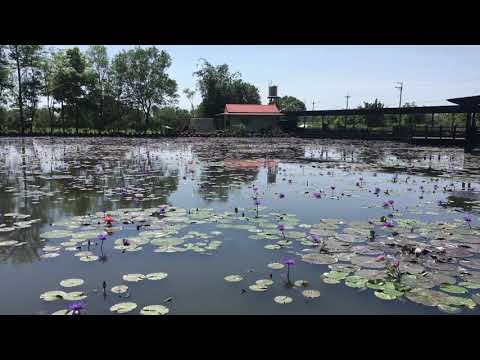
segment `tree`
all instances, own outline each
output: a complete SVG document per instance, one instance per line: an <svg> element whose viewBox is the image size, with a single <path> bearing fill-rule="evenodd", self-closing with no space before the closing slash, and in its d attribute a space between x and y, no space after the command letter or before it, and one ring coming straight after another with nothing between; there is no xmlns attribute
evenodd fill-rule
<svg viewBox="0 0 480 360"><path fill-rule="evenodd" d="M202 97L202 101L199 107L200 113L204 116L213 116L224 111L225 104L230 103L234 103L243 104L247 103L254 104L260 104L260 95L256 87L243 81L239 72L231 73L227 64L215 66L212 65L204 59L201 59L201 68L193 73L197 78L197 85Z"/></svg>
<svg viewBox="0 0 480 360"><path fill-rule="evenodd" d="M50 128L50 132L53 133L53 128L55 117L55 100L53 96L53 81L55 61L55 49L49 49L45 54L45 56L41 59L40 66L42 77L42 82L43 86L40 94L46 98L46 105L48 112L48 123Z"/></svg>
<svg viewBox="0 0 480 360"><path fill-rule="evenodd" d="M104 108L106 92L108 88L109 62L106 46L100 45L90 45L86 52L87 61L93 72L94 78L91 90L91 97L94 107L98 109L94 121L98 117L100 121L99 126L101 132L105 127L105 119Z"/></svg>
<svg viewBox="0 0 480 360"><path fill-rule="evenodd" d="M64 52L58 54L56 61L57 62L55 72L53 79L54 85L54 98L61 103L61 116L63 129L65 129L64 106L66 105L73 116L76 134L78 134L80 123L80 106L86 94L87 86L91 85L93 81L93 74L86 71L86 62L84 57L79 48L75 47Z"/></svg>
<svg viewBox="0 0 480 360"><path fill-rule="evenodd" d="M383 113L381 113L380 110L384 108L384 104L375 99L375 102L373 103L364 102L364 105L359 107L359 109L364 109L379 110L379 111L378 113L374 113L366 115L365 116L365 122L368 128L369 127L377 127L384 126L385 124L385 119Z"/></svg>
<svg viewBox="0 0 480 360"><path fill-rule="evenodd" d="M194 105L193 100L195 93L195 91L188 88L185 88L183 91L184 95L185 94L191 105L191 112L193 116L194 114Z"/></svg>
<svg viewBox="0 0 480 360"><path fill-rule="evenodd" d="M38 80L39 75L38 70L42 50L44 46L38 45L9 45L9 58L13 66L16 70L15 74L16 78L16 88L13 88L14 97L19 108L20 114L20 127L21 135L24 135L25 125L24 102L25 95L29 105L29 109L30 116L34 115L38 100L38 90L40 86Z"/></svg>
<svg viewBox="0 0 480 360"><path fill-rule="evenodd" d="M426 114L404 114L402 118L403 122L406 124L411 125L409 126L420 124L424 124L426 121ZM402 107L406 108L411 107L415 107L417 106L414 101L410 103L406 102Z"/></svg>
<svg viewBox="0 0 480 360"><path fill-rule="evenodd" d="M7 103L7 92L12 86L10 79L10 72L9 65L7 57L7 46L4 45L0 45L0 105Z"/></svg>
<svg viewBox="0 0 480 360"><path fill-rule="evenodd" d="M292 96L283 96L278 100L278 104L280 111L305 111L306 109L304 102Z"/></svg>
<svg viewBox="0 0 480 360"><path fill-rule="evenodd" d="M169 54L163 50L159 51L156 47L152 47L145 49L138 47L127 52L125 58L127 66L123 69L125 73L126 92L133 100L133 105L139 110L143 112L146 128L148 128L151 115L152 106L155 105L160 107L174 103L178 97L177 93L177 85L176 81L170 78L166 72L171 65L171 58Z"/></svg>

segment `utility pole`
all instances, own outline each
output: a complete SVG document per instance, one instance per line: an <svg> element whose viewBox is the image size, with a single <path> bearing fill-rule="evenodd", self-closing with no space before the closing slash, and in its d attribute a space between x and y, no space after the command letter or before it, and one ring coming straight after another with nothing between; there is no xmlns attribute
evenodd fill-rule
<svg viewBox="0 0 480 360"><path fill-rule="evenodd" d="M403 82L397 82L395 83L400 85L399 86L395 86L396 89L399 89L400 92L399 97L399 105L400 111L398 123L398 126L400 126L401 122L402 112L401 114L402 98L403 86Z"/></svg>
<svg viewBox="0 0 480 360"><path fill-rule="evenodd" d="M345 95L346 101L346 110L348 110L349 98L351 97L348 93L348 91L346 97ZM347 115L345 115L344 122L344 126L346 131L347 125Z"/></svg>

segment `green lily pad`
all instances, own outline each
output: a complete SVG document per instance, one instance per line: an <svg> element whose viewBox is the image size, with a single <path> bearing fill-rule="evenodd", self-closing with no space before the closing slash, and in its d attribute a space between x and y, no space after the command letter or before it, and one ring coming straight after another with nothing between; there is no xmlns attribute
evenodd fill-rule
<svg viewBox="0 0 480 360"><path fill-rule="evenodd" d="M112 312L123 313L129 312L133 310L137 307L137 304L132 302L126 302L122 303L119 303L114 305L110 307L110 311Z"/></svg>
<svg viewBox="0 0 480 360"><path fill-rule="evenodd" d="M312 289L310 289L302 291L302 295L307 298L316 298L320 296L320 291Z"/></svg>
<svg viewBox="0 0 480 360"><path fill-rule="evenodd" d="M228 282L239 282L243 280L243 277L239 275L231 275L224 277L224 280Z"/></svg>
<svg viewBox="0 0 480 360"><path fill-rule="evenodd" d="M61 286L66 287L74 287L82 285L84 282L84 280L80 279L73 278L71 279L66 279L61 281L60 284Z"/></svg>
<svg viewBox="0 0 480 360"><path fill-rule="evenodd" d="M128 291L128 286L124 285L118 285L111 288L111 292L118 294L120 294L124 293Z"/></svg>
<svg viewBox="0 0 480 360"><path fill-rule="evenodd" d="M146 274L145 277L146 278L149 280L161 280L167 277L168 275L167 273L161 272L157 272L159 273L154 273Z"/></svg>
<svg viewBox="0 0 480 360"><path fill-rule="evenodd" d="M148 305L141 309L140 314L145 315L164 315L168 313L170 309L162 305Z"/></svg>
<svg viewBox="0 0 480 360"><path fill-rule="evenodd" d="M285 296L276 296L274 299L275 302L279 304L288 304L293 302L293 299L291 297Z"/></svg>

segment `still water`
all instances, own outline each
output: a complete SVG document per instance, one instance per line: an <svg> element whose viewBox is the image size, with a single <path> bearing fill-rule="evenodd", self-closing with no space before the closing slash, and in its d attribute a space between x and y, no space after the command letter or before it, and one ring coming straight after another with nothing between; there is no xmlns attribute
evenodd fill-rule
<svg viewBox="0 0 480 360"><path fill-rule="evenodd" d="M421 147L395 143L289 139L104 139L39 138L17 139L0 138L0 314L49 314L64 310L81 299L84 314L114 314L110 307L125 302L126 314L139 314L147 305L162 305L161 311L171 314L440 314L444 313L479 314L480 284L480 178L479 157L465 155L461 149ZM121 284L129 288L125 293L115 293L110 290ZM234 283L223 279L230 275L236 275ZM65 279L84 280L61 283Z"/></svg>

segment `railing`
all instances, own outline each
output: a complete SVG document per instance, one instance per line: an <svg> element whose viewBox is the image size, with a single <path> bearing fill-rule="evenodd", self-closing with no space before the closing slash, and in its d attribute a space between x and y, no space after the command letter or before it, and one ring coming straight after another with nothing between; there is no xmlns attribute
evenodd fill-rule
<svg viewBox="0 0 480 360"><path fill-rule="evenodd" d="M347 138L374 139L387 139L408 140L421 138L428 139L463 140L465 137L465 127L456 127L421 125L409 126L382 128L350 128L338 127L332 128L326 127L322 129L321 127L299 128L296 130L298 135L309 137L324 137Z"/></svg>

